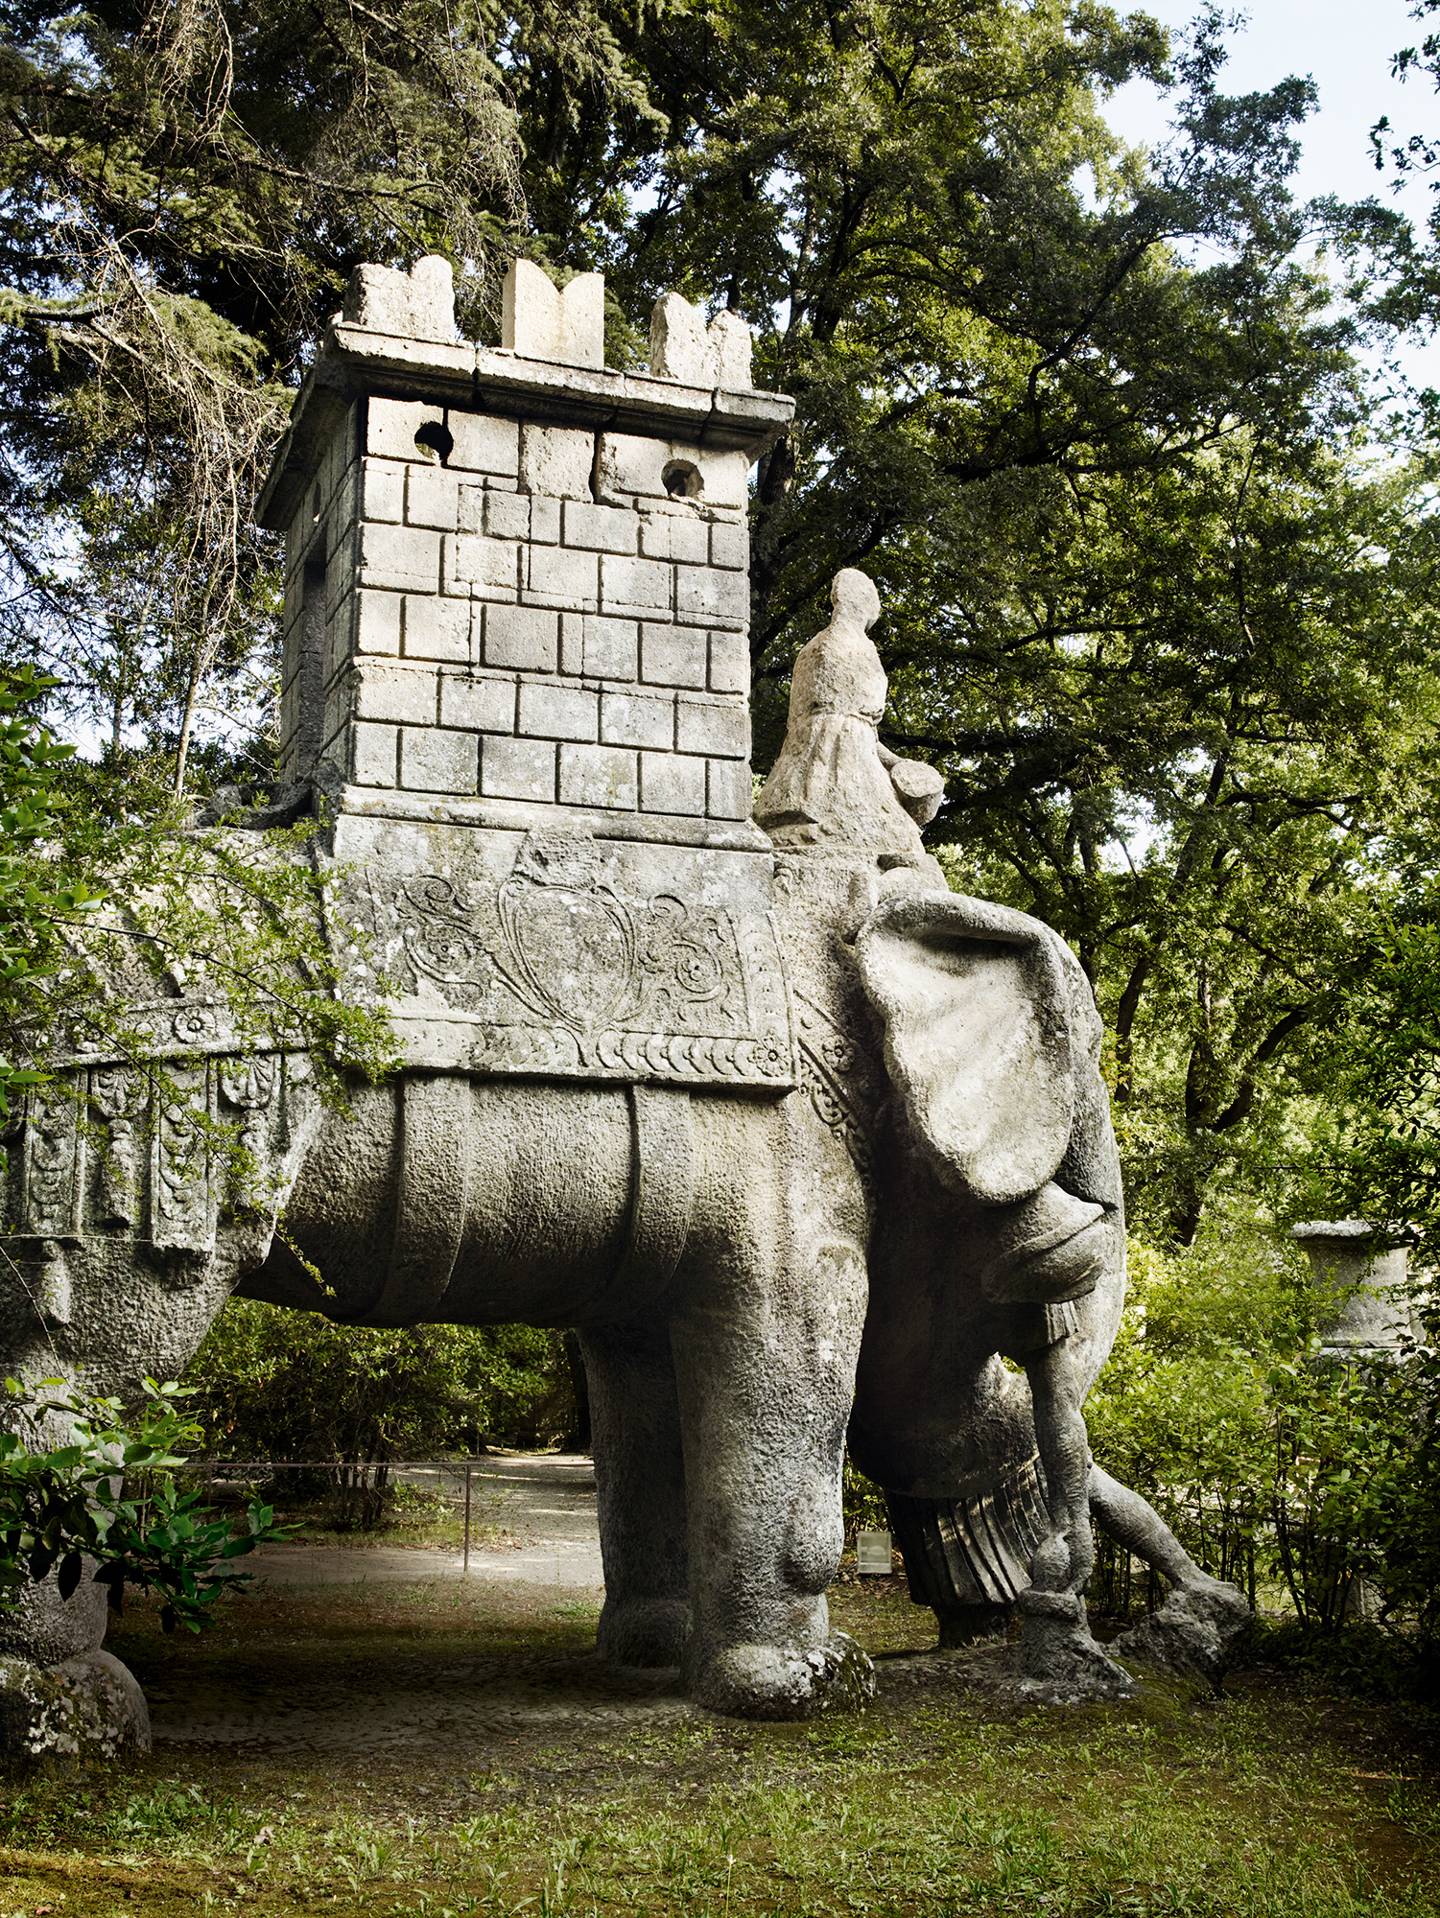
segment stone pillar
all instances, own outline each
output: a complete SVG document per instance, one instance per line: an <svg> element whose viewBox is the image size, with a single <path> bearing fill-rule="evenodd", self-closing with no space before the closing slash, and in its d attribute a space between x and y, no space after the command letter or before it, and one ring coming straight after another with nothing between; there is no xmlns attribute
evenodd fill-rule
<svg viewBox="0 0 1440 1918"><path fill-rule="evenodd" d="M1323 1356L1393 1358L1413 1329L1412 1311L1406 1292L1408 1249L1389 1243L1369 1220L1307 1221L1292 1228L1291 1235L1309 1257Z"/></svg>
<svg viewBox="0 0 1440 1918"><path fill-rule="evenodd" d="M1415 1327L1406 1288L1408 1249L1388 1242L1368 1220L1305 1221L1292 1228L1291 1236L1303 1247L1310 1261L1321 1341L1319 1358L1323 1361L1393 1362ZM1379 1596L1364 1577L1343 1573L1315 1580L1314 1601L1322 1611L1336 1602L1346 1618L1364 1618L1376 1611Z"/></svg>

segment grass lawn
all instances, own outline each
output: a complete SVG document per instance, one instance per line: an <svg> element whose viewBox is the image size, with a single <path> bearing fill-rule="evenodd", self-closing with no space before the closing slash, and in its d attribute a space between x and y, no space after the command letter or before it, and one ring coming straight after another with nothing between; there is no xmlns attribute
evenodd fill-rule
<svg viewBox="0 0 1440 1918"><path fill-rule="evenodd" d="M1440 1913L1440 1770L1433 1717L1353 1700L1291 1675L1251 1669L1216 1700L1177 1683L1151 1683L1133 1705L1020 1711L997 1702L990 1684L998 1654L884 1661L881 1699L866 1713L797 1726L741 1724L696 1713L664 1681L608 1678L589 1654L595 1609L569 1592L525 1593L457 1582L247 1595L204 1640L165 1640L142 1607L126 1614L111 1639L151 1694L158 1746L146 1761L0 1777L0 1918L181 1918L204 1912L390 1914L800 1914L1245 1914L1299 1918ZM899 1653L929 1644L928 1619L896 1592L849 1586L833 1595L836 1619L875 1652Z"/></svg>

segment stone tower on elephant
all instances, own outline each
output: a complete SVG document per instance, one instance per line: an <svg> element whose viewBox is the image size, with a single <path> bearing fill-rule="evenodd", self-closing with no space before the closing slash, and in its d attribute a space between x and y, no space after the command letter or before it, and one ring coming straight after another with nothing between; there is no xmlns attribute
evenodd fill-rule
<svg viewBox="0 0 1440 1918"><path fill-rule="evenodd" d="M692 1695L722 1712L799 1717L868 1692L869 1661L829 1627L825 1595L842 1551L841 1464L860 1369L856 1447L890 1492L918 1596L955 1615L1020 1599L1038 1566L1036 1645L1059 1622L1074 1683L1123 1683L1083 1626L1093 1473L1079 1404L1109 1344L1123 1284L1123 1218L1086 985L1059 940L1031 919L951 895L919 835L940 800L939 778L881 744L885 678L869 634L880 606L863 574L837 576L832 620L797 661L787 744L757 803L749 768L747 469L791 417L788 400L752 389L744 323L668 297L656 307L648 373L606 369L599 276L556 287L528 262L511 269L499 349L458 340L447 264L425 259L410 274L360 267L297 402L261 507L287 544L280 803L236 828L261 842L274 818L314 812L341 995L387 1012L401 1060L394 1075L326 1106L292 1037L238 1032L222 1001L179 975L131 1012L144 1057L77 1037L8 1139L0 1363L123 1395L147 1375L178 1375L231 1292L362 1324L527 1322L578 1327L590 1380L606 1591L599 1647L622 1663L682 1666ZM0 1728L23 1745L46 1681L85 1725L142 1738L143 1706L101 1651L90 1596L46 1591L0 1619ZM237 1131L256 1176L237 1194L205 1145L207 1123Z"/></svg>

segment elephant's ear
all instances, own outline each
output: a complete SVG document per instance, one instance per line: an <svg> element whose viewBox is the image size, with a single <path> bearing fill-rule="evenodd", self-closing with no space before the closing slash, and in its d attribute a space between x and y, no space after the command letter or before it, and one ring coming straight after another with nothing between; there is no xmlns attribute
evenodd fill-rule
<svg viewBox="0 0 1440 1918"><path fill-rule="evenodd" d="M1067 987L1057 935L1024 914L958 894L900 894L880 904L858 933L854 947L864 989L883 1021L888 1070L913 1128L947 1183L986 1203L1005 1204L1027 1197L1051 1179L1065 1154L1074 1119L1076 1094Z"/></svg>

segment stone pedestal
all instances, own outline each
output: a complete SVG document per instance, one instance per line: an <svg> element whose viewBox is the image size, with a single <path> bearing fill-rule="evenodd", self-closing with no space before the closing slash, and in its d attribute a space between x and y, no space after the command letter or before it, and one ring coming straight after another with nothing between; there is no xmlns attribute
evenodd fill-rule
<svg viewBox="0 0 1440 1918"><path fill-rule="evenodd" d="M1323 1354L1341 1357L1393 1357L1413 1331L1413 1318L1406 1288L1408 1249L1389 1242L1370 1221L1354 1219L1297 1223L1290 1234L1309 1256Z"/></svg>
<svg viewBox="0 0 1440 1918"><path fill-rule="evenodd" d="M107 1622L105 1590L86 1577L67 1601L60 1597L53 1573L45 1582L23 1588L16 1604L0 1614L0 1754L21 1758L111 1756L124 1750L150 1750L149 1714L139 1684L119 1661L101 1649Z"/></svg>

